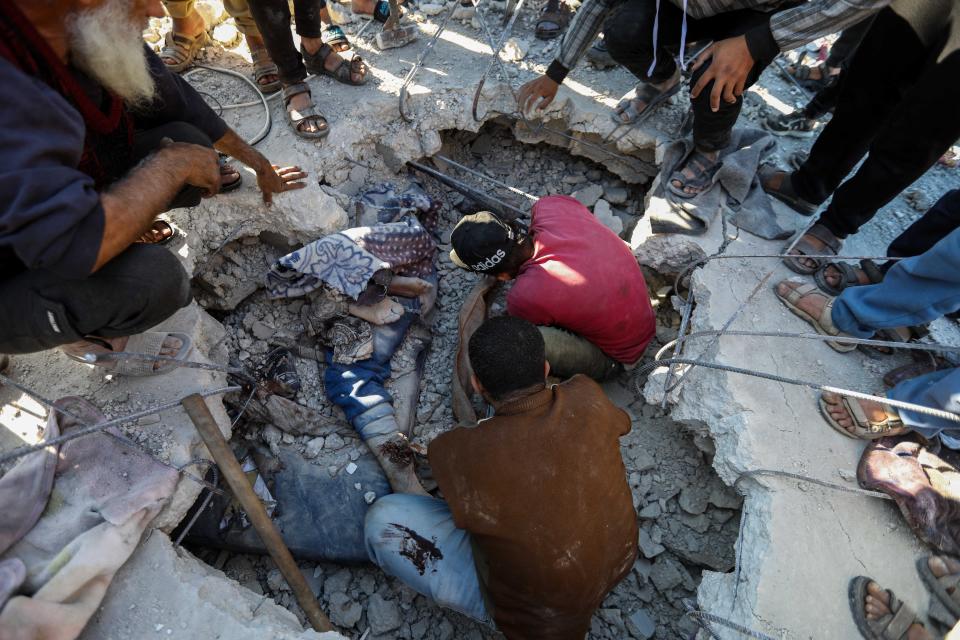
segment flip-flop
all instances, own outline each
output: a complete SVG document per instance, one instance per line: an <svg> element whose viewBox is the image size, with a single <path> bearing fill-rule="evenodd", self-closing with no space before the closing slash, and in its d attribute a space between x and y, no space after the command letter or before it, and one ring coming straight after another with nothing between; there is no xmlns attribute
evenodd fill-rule
<svg viewBox="0 0 960 640"><path fill-rule="evenodd" d="M670 192L683 199L692 199L702 194L712 186L714 177L722 165L721 159L711 160L704 154L695 148L671 175L666 185ZM695 174L690 177L683 175L683 169L691 168ZM688 193L683 190L687 187L698 189L693 193ZM680 186L673 185L675 180L681 182Z"/></svg>
<svg viewBox="0 0 960 640"><path fill-rule="evenodd" d="M630 93L621 98L611 116L614 122L619 125L635 125L644 122L656 109L660 105L679 92L682 85L679 81L669 89L662 91L647 83L640 83L631 91L634 95L630 98ZM634 100L639 100L645 103L644 108L638 111L634 105Z"/></svg>
<svg viewBox="0 0 960 640"><path fill-rule="evenodd" d="M813 275L824 263L824 258L807 258L811 255L837 255L842 247L842 241L835 236L829 229L818 223L805 232L792 248L798 254L783 258L783 262L788 269L801 275ZM809 235L819 240L825 245L821 248L816 247L805 237ZM815 265L811 268L800 263L801 259L813 261ZM790 248L790 243L784 246L784 251Z"/></svg>
<svg viewBox="0 0 960 640"><path fill-rule="evenodd" d="M865 602L867 594L867 585L875 580L860 575L850 582L848 594L850 607L856 626L866 640L907 640L909 628L914 624L923 623L912 610L897 598L891 590L886 589L889 599L888 607L892 613L877 620L871 620L867 618L865 610Z"/></svg>
<svg viewBox="0 0 960 640"><path fill-rule="evenodd" d="M820 316L816 318L798 307L796 303L804 296L814 292L819 293L817 287L809 284L803 284L798 287L792 288L787 295L781 295L775 286L774 291L777 298L793 313L813 326L817 332L823 335L832 337L845 336L834 324L832 320L832 309L835 298L830 298L821 312ZM857 344L842 343L831 341L827 341L828 346L841 353L846 353L856 350Z"/></svg>
<svg viewBox="0 0 960 640"><path fill-rule="evenodd" d="M123 352L129 353L141 353L153 356L159 355L162 350L164 341L169 337L178 338L182 344L172 361L165 361L154 367L157 363L151 360L125 359L117 360L108 372L114 375L144 377L161 375L179 368L179 362L184 361L192 350L192 339L188 335L178 332L148 331L130 336ZM68 358L82 363L89 364L83 357L64 352ZM95 366L105 367L106 364L95 363Z"/></svg>
<svg viewBox="0 0 960 640"><path fill-rule="evenodd" d="M853 432L849 431L833 418L828 409L830 404L826 402L821 394L818 400L818 407L823 418L837 432L851 439L864 440L875 440L886 437L900 435L900 433L889 433L905 426L899 418L889 417L880 422L871 422L856 399L841 395L841 404L853 421Z"/></svg>

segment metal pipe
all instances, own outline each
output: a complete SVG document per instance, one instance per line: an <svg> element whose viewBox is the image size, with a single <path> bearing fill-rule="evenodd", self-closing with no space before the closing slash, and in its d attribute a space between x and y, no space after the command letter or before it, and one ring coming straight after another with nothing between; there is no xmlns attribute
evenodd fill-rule
<svg viewBox="0 0 960 640"><path fill-rule="evenodd" d="M507 220L511 220L527 216L529 213L507 203L487 195L460 181L446 175L441 172L416 162L410 161L405 163L411 168L435 179L458 192L475 200L479 204Z"/></svg>
<svg viewBox="0 0 960 640"><path fill-rule="evenodd" d="M264 506L255 493L234 454L201 396L194 394L182 400L182 405L191 419L236 498L244 510L274 561L295 595L296 599L314 630L322 632L332 630L332 625L320 608L319 604L284 542L276 526L267 514Z"/></svg>
<svg viewBox="0 0 960 640"><path fill-rule="evenodd" d="M520 195L534 202L538 201L540 198L519 189L476 170L461 164L447 157L436 153L433 157L484 180L504 188L518 195Z"/></svg>

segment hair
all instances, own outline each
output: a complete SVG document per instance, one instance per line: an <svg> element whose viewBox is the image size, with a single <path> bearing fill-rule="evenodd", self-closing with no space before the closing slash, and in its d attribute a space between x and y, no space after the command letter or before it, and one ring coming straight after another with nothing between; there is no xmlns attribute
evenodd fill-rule
<svg viewBox="0 0 960 640"><path fill-rule="evenodd" d="M474 332L469 341L468 350L471 366L479 381L493 399L500 400L512 393L544 383L545 348L543 339L537 327L528 321L513 316L499 316L487 320Z"/></svg>

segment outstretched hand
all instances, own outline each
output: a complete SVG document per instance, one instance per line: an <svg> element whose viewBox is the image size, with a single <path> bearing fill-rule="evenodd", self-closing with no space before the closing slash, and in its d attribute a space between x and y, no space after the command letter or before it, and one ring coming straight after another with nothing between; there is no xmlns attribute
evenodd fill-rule
<svg viewBox="0 0 960 640"><path fill-rule="evenodd" d="M696 98L712 80L714 84L710 96L710 109L715 112L719 110L721 97L727 103L735 103L738 97L743 94L749 74L755 63L747 45L745 35L717 41L699 55L692 68L696 70L709 60L713 60L701 76L691 92L691 98Z"/></svg>
<svg viewBox="0 0 960 640"><path fill-rule="evenodd" d="M524 84L518 91L518 101L520 109L524 113L528 113L535 102L539 99L539 104L535 105L538 110L543 110L552 102L556 95L560 85L545 75Z"/></svg>
<svg viewBox="0 0 960 640"><path fill-rule="evenodd" d="M280 167L267 163L256 169L258 185L262 193L263 199L268 206L272 204L273 194L304 188L306 184L305 180L308 174L298 166Z"/></svg>

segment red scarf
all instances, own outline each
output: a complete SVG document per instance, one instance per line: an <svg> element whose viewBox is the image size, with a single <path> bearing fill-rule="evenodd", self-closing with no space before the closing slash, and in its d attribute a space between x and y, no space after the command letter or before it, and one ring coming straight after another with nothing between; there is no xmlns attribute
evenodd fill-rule
<svg viewBox="0 0 960 640"><path fill-rule="evenodd" d="M91 100L71 71L60 59L31 23L11 0L0 0L0 55L22 71L42 80L71 103L83 117L86 127L86 137L79 169L94 178L98 187L119 177L110 175L98 153L98 147L106 146L107 138L121 138L128 150L133 145L133 125L121 99L117 95L104 91L108 98L103 109Z"/></svg>

